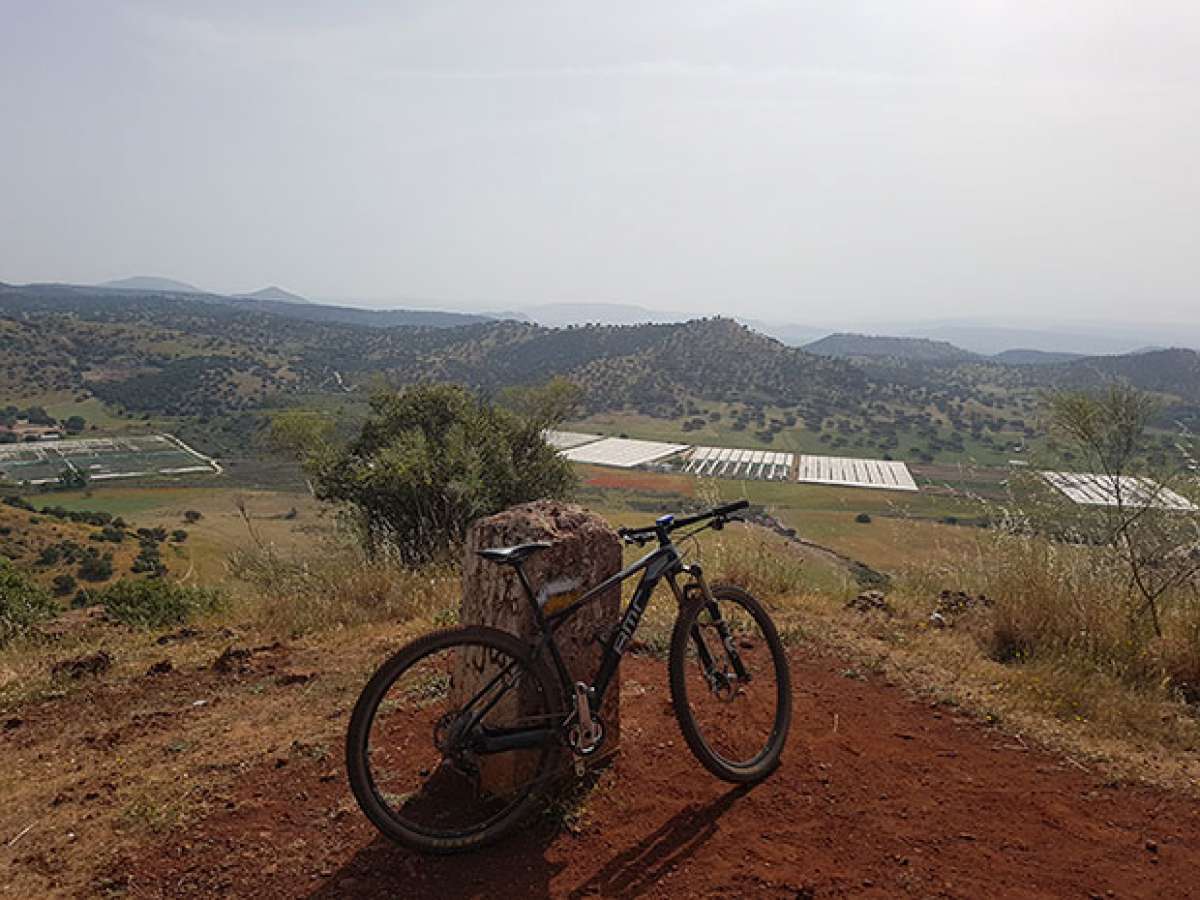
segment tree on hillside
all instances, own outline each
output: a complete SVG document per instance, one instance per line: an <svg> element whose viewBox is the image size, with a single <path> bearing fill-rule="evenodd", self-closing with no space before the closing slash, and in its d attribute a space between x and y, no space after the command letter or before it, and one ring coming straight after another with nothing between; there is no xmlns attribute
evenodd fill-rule
<svg viewBox="0 0 1200 900"><path fill-rule="evenodd" d="M530 387L508 387L501 391L497 398L499 404L533 424L546 428L562 423L573 415L582 402L584 393L580 386L563 377L555 377L541 385Z"/></svg>
<svg viewBox="0 0 1200 900"><path fill-rule="evenodd" d="M527 500L568 495L576 480L570 464L545 443L541 431L556 422L551 412L527 406L523 415L480 400L465 388L446 385L422 385L399 392L380 392L371 400L371 413L358 436L345 447L325 446L308 452L305 462L318 498L345 504L358 522L368 551L392 551L406 564L420 564L446 554L462 541L470 521Z"/></svg>
<svg viewBox="0 0 1200 900"><path fill-rule="evenodd" d="M1149 460L1153 442L1146 432L1160 411L1159 403L1153 396L1121 384L1113 384L1101 392L1060 392L1050 396L1050 415L1053 431L1086 472L1099 474L1112 491L1113 505L1077 508L1077 514L1085 520L1083 531L1118 556L1129 575L1136 618L1148 615L1156 635L1162 637L1162 602L1177 589L1193 585L1200 572L1200 516L1175 508L1173 494L1196 494L1195 457L1186 434L1181 437L1173 463L1151 467Z"/></svg>

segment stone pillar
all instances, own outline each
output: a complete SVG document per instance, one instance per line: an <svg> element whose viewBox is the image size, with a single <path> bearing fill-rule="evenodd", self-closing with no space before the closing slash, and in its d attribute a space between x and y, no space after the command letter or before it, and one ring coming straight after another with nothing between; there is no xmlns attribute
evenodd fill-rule
<svg viewBox="0 0 1200 900"><path fill-rule="evenodd" d="M536 624L514 569L481 559L476 550L541 541L552 543L551 547L538 551L522 565L535 592L552 582L575 580L580 589L587 589L619 571L622 563L622 541L602 518L578 506L555 501L538 501L509 509L471 524L466 540L460 622L465 625L485 625L506 631L532 643ZM617 622L621 604L620 588L614 587L589 603L554 633L572 680L592 683L604 649L595 636ZM611 680L600 714L605 728L604 751L615 747L619 738L619 674ZM553 665L547 656L547 668L553 673ZM497 779L485 772L488 782Z"/></svg>

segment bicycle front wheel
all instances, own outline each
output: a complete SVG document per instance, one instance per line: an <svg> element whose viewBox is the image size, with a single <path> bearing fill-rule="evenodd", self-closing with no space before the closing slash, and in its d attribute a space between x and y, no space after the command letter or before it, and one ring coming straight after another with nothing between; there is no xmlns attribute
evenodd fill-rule
<svg viewBox="0 0 1200 900"><path fill-rule="evenodd" d="M413 642L386 662L374 675L356 703L347 736L347 766L351 787L362 810L385 836L423 852L466 851L496 840L515 827L532 808L540 789L547 783L560 745L561 705L556 683L533 661L527 648L513 636L487 627L464 627L435 632Z"/></svg>
<svg viewBox="0 0 1200 900"><path fill-rule="evenodd" d="M711 603L702 597L684 602L673 631L669 662L672 702L684 738L697 759L718 778L735 783L751 783L762 779L778 766L791 722L791 685L787 659L773 622L761 604L746 591L731 585L713 585Z"/></svg>

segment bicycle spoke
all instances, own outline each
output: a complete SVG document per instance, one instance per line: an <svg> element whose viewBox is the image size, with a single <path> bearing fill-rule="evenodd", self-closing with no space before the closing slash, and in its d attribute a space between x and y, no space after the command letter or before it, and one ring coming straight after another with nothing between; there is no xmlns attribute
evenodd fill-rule
<svg viewBox="0 0 1200 900"><path fill-rule="evenodd" d="M769 742L775 726L777 690L775 663L767 640L750 612L736 602L722 601L717 605L717 617L709 606L702 610L692 628L684 670L688 706L698 732L711 751L725 762L734 766L751 764Z"/></svg>
<svg viewBox="0 0 1200 900"><path fill-rule="evenodd" d="M420 659L394 679L380 703L370 729L366 751L368 771L377 797L406 828L436 834L479 829L523 800L538 785L545 755L555 750L551 742L484 753L477 750L490 729L502 734L543 727L552 720L541 686L518 659L501 658L495 649L455 645Z"/></svg>

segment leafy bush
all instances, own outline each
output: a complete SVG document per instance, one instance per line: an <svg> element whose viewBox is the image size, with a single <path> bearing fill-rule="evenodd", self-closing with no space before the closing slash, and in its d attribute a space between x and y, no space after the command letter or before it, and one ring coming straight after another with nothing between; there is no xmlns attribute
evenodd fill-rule
<svg viewBox="0 0 1200 900"><path fill-rule="evenodd" d="M518 503L567 494L577 483L571 465L544 442L541 433L547 417L523 415L483 402L462 387L426 384L397 393L379 393L371 400L372 411L359 436L345 448L313 451L306 461L319 498L346 503L358 516L369 551L388 547L405 564L420 564L444 555L461 541L470 522Z"/></svg>
<svg viewBox="0 0 1200 900"><path fill-rule="evenodd" d="M868 524L872 522L872 517L866 512L857 514L855 518L855 522L861 524Z"/></svg>
<svg viewBox="0 0 1200 900"><path fill-rule="evenodd" d="M78 572L80 578L90 581L104 581L113 576L113 558L111 552L100 555L90 548L83 556Z"/></svg>
<svg viewBox="0 0 1200 900"><path fill-rule="evenodd" d="M56 576L53 580L54 591L56 595L63 596L70 594L76 590L77 586L76 578L69 574L64 573Z"/></svg>
<svg viewBox="0 0 1200 900"><path fill-rule="evenodd" d="M223 595L216 589L181 585L161 579L134 580L123 579L103 590L96 598L114 618L133 627L152 629L183 624L196 615L212 611L223 605Z"/></svg>
<svg viewBox="0 0 1200 900"><path fill-rule="evenodd" d="M8 559L0 556L0 647L22 634L38 621L53 616L57 607L48 593L17 570Z"/></svg>

